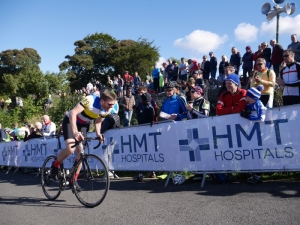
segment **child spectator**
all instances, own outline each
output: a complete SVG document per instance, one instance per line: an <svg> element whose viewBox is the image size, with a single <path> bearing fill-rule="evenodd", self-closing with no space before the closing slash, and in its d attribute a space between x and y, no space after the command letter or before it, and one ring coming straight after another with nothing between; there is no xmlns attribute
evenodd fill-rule
<svg viewBox="0 0 300 225"><path fill-rule="evenodd" d="M261 91L264 89L263 85L258 85L257 87L253 87L248 90L246 94L246 98L247 104L246 109L241 112L240 115L243 117L252 121L257 121L264 122L265 118L266 110L267 109L262 103L260 100L261 95ZM256 112L256 115L252 115L253 110L254 111Z"/></svg>

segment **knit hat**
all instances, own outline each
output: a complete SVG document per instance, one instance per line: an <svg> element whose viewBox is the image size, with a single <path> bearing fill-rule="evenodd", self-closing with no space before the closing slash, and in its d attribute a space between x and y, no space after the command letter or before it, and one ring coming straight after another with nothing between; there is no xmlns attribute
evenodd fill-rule
<svg viewBox="0 0 300 225"><path fill-rule="evenodd" d="M147 91L145 94L144 92L141 96L141 99L144 101L151 102L151 96Z"/></svg>
<svg viewBox="0 0 300 225"><path fill-rule="evenodd" d="M202 95L203 91L201 87L197 86L195 86L191 89L194 90L195 90L196 93L200 95Z"/></svg>
<svg viewBox="0 0 300 225"><path fill-rule="evenodd" d="M246 46L246 51L248 48L251 52L251 46Z"/></svg>
<svg viewBox="0 0 300 225"><path fill-rule="evenodd" d="M230 81L237 85L237 87L240 83L240 80L238 75L234 74L230 74L230 76L229 74L225 80L226 81Z"/></svg>
<svg viewBox="0 0 300 225"><path fill-rule="evenodd" d="M255 100L256 102L259 98L260 100L261 95L261 91L264 90L264 86L262 85L258 85L257 87L253 87L249 89L248 90L246 94L246 96L247 96Z"/></svg>

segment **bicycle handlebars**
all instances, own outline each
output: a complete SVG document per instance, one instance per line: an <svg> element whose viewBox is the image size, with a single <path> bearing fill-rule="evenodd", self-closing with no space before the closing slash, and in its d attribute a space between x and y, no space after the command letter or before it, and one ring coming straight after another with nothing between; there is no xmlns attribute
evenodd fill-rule
<svg viewBox="0 0 300 225"><path fill-rule="evenodd" d="M94 149L98 148L101 144L103 142L101 142L99 137L94 138L86 137L87 141L88 139L91 140L99 140L99 144L98 142L97 146L94 147ZM75 141L75 144L72 146L70 147L73 148L79 145L82 141Z"/></svg>

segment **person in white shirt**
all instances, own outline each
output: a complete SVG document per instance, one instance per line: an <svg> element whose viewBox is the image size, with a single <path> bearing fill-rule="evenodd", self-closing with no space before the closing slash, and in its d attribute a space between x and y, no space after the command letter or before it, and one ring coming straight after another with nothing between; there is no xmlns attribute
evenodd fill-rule
<svg viewBox="0 0 300 225"><path fill-rule="evenodd" d="M43 125L42 130L43 136L48 136L55 135L56 131L56 127L55 123L53 123L50 119L48 115L44 115L42 118Z"/></svg>
<svg viewBox="0 0 300 225"><path fill-rule="evenodd" d="M93 84L90 82L88 83L86 88L88 89L90 93L93 91Z"/></svg>
<svg viewBox="0 0 300 225"><path fill-rule="evenodd" d="M179 79L182 81L183 80L187 81L187 77L188 71L187 73L188 68L188 64L185 62L185 58L182 57L181 59L181 63L179 67L180 74Z"/></svg>

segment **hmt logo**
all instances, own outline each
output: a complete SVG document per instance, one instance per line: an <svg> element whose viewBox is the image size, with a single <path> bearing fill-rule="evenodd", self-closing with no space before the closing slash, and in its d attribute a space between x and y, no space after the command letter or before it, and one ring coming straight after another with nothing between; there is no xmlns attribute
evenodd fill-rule
<svg viewBox="0 0 300 225"><path fill-rule="evenodd" d="M198 131L197 127L193 129L187 129L187 139L181 140L179 140L180 150L181 151L188 151L189 153L190 161L201 161L201 158L200 151L206 150L210 150L209 142L209 138L199 138Z"/></svg>

